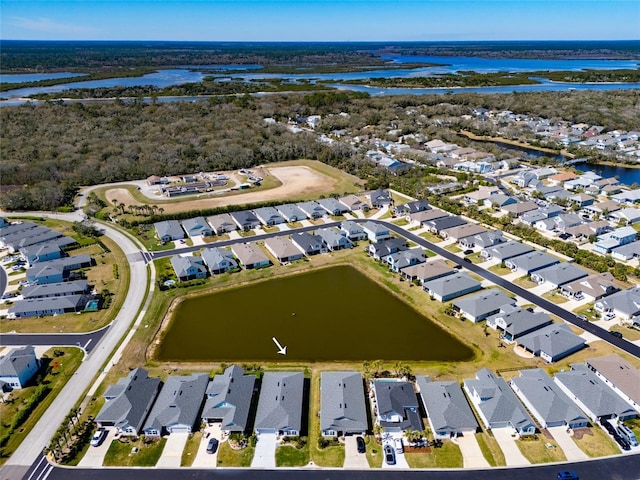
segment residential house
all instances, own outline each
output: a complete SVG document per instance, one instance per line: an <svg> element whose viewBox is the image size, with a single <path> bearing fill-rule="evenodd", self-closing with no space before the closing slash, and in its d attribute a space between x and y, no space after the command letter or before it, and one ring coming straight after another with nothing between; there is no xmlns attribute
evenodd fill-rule
<svg viewBox="0 0 640 480"><path fill-rule="evenodd" d="M326 248L321 237L317 235L312 235L303 231L302 233L294 233L291 235L291 239L294 245L296 245L299 250L307 256L313 255L326 252Z"/></svg>
<svg viewBox="0 0 640 480"><path fill-rule="evenodd" d="M553 185L561 185L565 182L578 178L578 175L572 172L562 172L548 177L548 181Z"/></svg>
<svg viewBox="0 0 640 480"><path fill-rule="evenodd" d="M36 356L33 346L26 346L24 347L11 349L7 354L0 356L0 384L12 390L24 388L31 379L38 371L40 367L40 361Z"/></svg>
<svg viewBox="0 0 640 480"><path fill-rule="evenodd" d="M27 221L26 222L12 223L7 225L3 222L3 226L0 231L0 246L5 246L4 241L12 239L12 235L29 230L34 230L35 233L41 231L47 227L42 227L33 222ZM29 234L22 233L22 236L26 236Z"/></svg>
<svg viewBox="0 0 640 480"><path fill-rule="evenodd" d="M390 193L386 190L378 189L369 193L367 196L369 201L373 208L381 208L389 205L393 202Z"/></svg>
<svg viewBox="0 0 640 480"><path fill-rule="evenodd" d="M637 418L638 412L620 397L601 379L587 366L583 364L571 364L570 370L556 373L553 380L581 409L594 423L600 419L616 418L622 420Z"/></svg>
<svg viewBox="0 0 640 480"><path fill-rule="evenodd" d="M595 201L594 197L585 193L579 193L569 197L569 200L581 208L592 205Z"/></svg>
<svg viewBox="0 0 640 480"><path fill-rule="evenodd" d="M387 226L381 223L371 221L367 221L362 227L368 238L371 242L376 243L386 240L391 238L390 230Z"/></svg>
<svg viewBox="0 0 640 480"><path fill-rule="evenodd" d="M548 254L538 251L534 251L519 256L510 258L504 262L506 267L512 270L512 272L518 272L524 275L529 275L534 272L541 269L560 263L560 260Z"/></svg>
<svg viewBox="0 0 640 480"><path fill-rule="evenodd" d="M359 372L351 371L343 372L322 372L320 383L321 394L320 403L320 426L322 437L336 437L348 435L363 435L369 430L365 400L363 378Z"/></svg>
<svg viewBox="0 0 640 480"><path fill-rule="evenodd" d="M72 271L89 267L94 264L92 258L87 254L74 255L76 256L64 257L59 259L36 263L33 267L27 270L27 281L31 284L36 284L57 283L67 280Z"/></svg>
<svg viewBox="0 0 640 480"><path fill-rule="evenodd" d="M623 320L631 321L636 317L640 316L640 287L634 287L629 289L623 290L601 299L595 302L594 309L602 314L607 313L613 313L618 317Z"/></svg>
<svg viewBox="0 0 640 480"><path fill-rule="evenodd" d="M549 363L555 362L581 349L585 346L585 340L572 332L568 325L564 324L551 324L520 337L516 341L520 346Z"/></svg>
<svg viewBox="0 0 640 480"><path fill-rule="evenodd" d="M335 228L324 228L316 230L316 235L322 238L323 243L327 250L331 251L344 249L347 248L352 248L353 246L352 242L347 238L345 233Z"/></svg>
<svg viewBox="0 0 640 480"><path fill-rule="evenodd" d="M617 247L611 250L611 258L622 261L627 261L640 256L640 242L636 241L631 243Z"/></svg>
<svg viewBox="0 0 640 480"><path fill-rule="evenodd" d="M68 295L66 296L35 298L16 301L9 309L8 312L10 318L16 318L37 317L53 315L58 315L66 313L79 312L85 309L89 298L85 295Z"/></svg>
<svg viewBox="0 0 640 480"><path fill-rule="evenodd" d="M401 238L396 238L394 237L387 240L377 243L370 244L368 247L368 254L377 260L380 260L391 254L408 249L407 241Z"/></svg>
<svg viewBox="0 0 640 480"><path fill-rule="evenodd" d="M260 220L256 217L254 213L249 211L238 211L236 212L231 212L230 215L233 220L236 224L240 230L250 230L259 227L261 224Z"/></svg>
<svg viewBox="0 0 640 480"><path fill-rule="evenodd" d="M21 248L20 253L21 258L26 262L28 268L32 267L37 262L43 262L60 258L64 255L58 244L51 242L43 243Z"/></svg>
<svg viewBox="0 0 640 480"><path fill-rule="evenodd" d="M287 204L276 207L279 213L288 223L295 222L299 222L307 219L307 214L294 204Z"/></svg>
<svg viewBox="0 0 640 480"><path fill-rule="evenodd" d="M434 153L445 152L457 149L459 147L455 144L449 144L442 141L443 140L435 139L425 143L425 147Z"/></svg>
<svg viewBox="0 0 640 480"><path fill-rule="evenodd" d="M63 282L39 285L39 284L24 286L21 293L24 300L29 299L52 297L57 297L71 295L80 295L88 293L91 289L86 280L78 280L76 281Z"/></svg>
<svg viewBox="0 0 640 480"><path fill-rule="evenodd" d="M513 341L527 334L552 323L552 321L548 314L541 312L535 312L529 309L523 309L520 307L512 305L505 305L500 308L500 312L487 317L487 326L502 332L501 337L509 341Z"/></svg>
<svg viewBox="0 0 640 480"><path fill-rule="evenodd" d="M258 218L263 225L268 226L273 226L278 224L285 223L285 218L273 207L264 207L260 208L257 208L253 210L254 215Z"/></svg>
<svg viewBox="0 0 640 480"><path fill-rule="evenodd" d="M610 216L618 221L623 223L626 225L631 225L640 221L640 208L624 208L626 209L621 209L610 214Z"/></svg>
<svg viewBox="0 0 640 480"><path fill-rule="evenodd" d="M6 235L3 243L10 253L16 252L23 248L60 239L63 235L59 232L50 229L46 227L36 227L36 228L16 233L12 235Z"/></svg>
<svg viewBox="0 0 640 480"><path fill-rule="evenodd" d="M503 378L495 376L490 370L484 368L476 373L475 379L464 379L463 387L477 411L485 427L490 429L507 428L513 429L518 436L534 435L536 428L535 424L506 382Z"/></svg>
<svg viewBox="0 0 640 480"><path fill-rule="evenodd" d="M214 232L218 235L237 230L238 226L234 221L230 214L226 213L207 217L207 221L212 228Z"/></svg>
<svg viewBox="0 0 640 480"><path fill-rule="evenodd" d="M422 224L430 230L433 233L440 235L442 231L469 223L458 216L452 215L445 217L439 218L425 222Z"/></svg>
<svg viewBox="0 0 640 480"><path fill-rule="evenodd" d="M350 211L355 211L360 210L367 211L371 208L367 203L360 198L352 194L344 196L338 199L340 203L341 203Z"/></svg>
<svg viewBox="0 0 640 480"><path fill-rule="evenodd" d="M503 236L503 232L500 230L491 230L493 231L488 231L460 239L459 243L462 248L469 249L475 248L477 247L482 249L502 243L506 241Z"/></svg>
<svg viewBox="0 0 640 480"><path fill-rule="evenodd" d="M142 431L142 427L148 415L162 385L160 378L149 377L147 371L141 368L136 368L129 373L127 377L122 378L116 383L107 388L103 395L106 401L95 420L100 427L114 426L122 436L138 436Z"/></svg>
<svg viewBox="0 0 640 480"><path fill-rule="evenodd" d="M483 320L489 316L500 312L501 307L508 305L515 305L515 300L507 295L499 288L493 288L481 292L474 295L459 299L453 302L453 308L457 311L461 313L463 317L468 319L473 322L478 322Z"/></svg>
<svg viewBox="0 0 640 480"><path fill-rule="evenodd" d="M336 199L332 197L321 199L316 202L330 215L335 216L343 215L342 214L349 211L347 207Z"/></svg>
<svg viewBox="0 0 640 480"><path fill-rule="evenodd" d="M535 249L529 246L516 241L507 241L509 242L502 243L485 248L480 252L480 256L486 260L495 259L503 262L511 258L531 252Z"/></svg>
<svg viewBox="0 0 640 480"><path fill-rule="evenodd" d="M587 271L579 267L572 263L563 262L558 264L536 271L531 275L531 279L535 282L541 285L545 283L554 289L558 288L565 284L569 283L589 275Z"/></svg>
<svg viewBox="0 0 640 480"><path fill-rule="evenodd" d="M640 411L640 371L623 358L616 354L587 359L585 363L588 368L601 380L617 394L637 411Z"/></svg>
<svg viewBox="0 0 640 480"><path fill-rule="evenodd" d="M209 379L206 373L195 373L188 376L168 376L148 416L143 429L146 437L153 438L158 438L162 435L176 433L192 433L194 429L199 431L200 411Z"/></svg>
<svg viewBox="0 0 640 480"><path fill-rule="evenodd" d="M441 302L445 302L450 300L476 291L482 289L481 284L470 276L465 272L460 272L454 274L434 279L423 283L423 289L431 296Z"/></svg>
<svg viewBox="0 0 640 480"><path fill-rule="evenodd" d="M266 372L263 376L254 427L257 434L270 433L279 435L296 436L300 435L302 424L302 412L304 381L304 372Z"/></svg>
<svg viewBox="0 0 640 480"><path fill-rule="evenodd" d="M636 241L638 233L633 227L625 226L614 230L605 234L598 236L598 241L594 243L594 251L595 251L604 255L610 253L613 249Z"/></svg>
<svg viewBox="0 0 640 480"><path fill-rule="evenodd" d="M352 241L357 241L367 239L368 235L360 224L356 222L350 220L346 220L341 223L340 229L345 232L348 239Z"/></svg>
<svg viewBox="0 0 640 480"><path fill-rule="evenodd" d="M404 432L408 430L422 431L423 427L420 415L418 399L411 382L404 381L393 379L378 379L373 382L373 398L375 421L383 427L386 432Z"/></svg>
<svg viewBox="0 0 640 480"><path fill-rule="evenodd" d="M579 215L575 214L563 214L553 218L555 225L555 230L562 233L566 233L568 229L583 224L583 219Z"/></svg>
<svg viewBox="0 0 640 480"><path fill-rule="evenodd" d="M492 195L500 193L499 187L493 186L480 186L479 189L468 193L464 194L463 199L465 203L470 204L481 204Z"/></svg>
<svg viewBox="0 0 640 480"><path fill-rule="evenodd" d="M223 374L216 375L208 384L206 391L206 399L202 414L202 421L210 424L219 422L221 431L227 433L247 433L249 414L256 379L255 375L244 375L244 369L236 365L232 365L224 370Z"/></svg>
<svg viewBox="0 0 640 480"><path fill-rule="evenodd" d="M394 211L396 215L401 216L408 216L419 212L426 211L431 209L428 200L425 199L413 201L394 207Z"/></svg>
<svg viewBox="0 0 640 480"><path fill-rule="evenodd" d="M604 220L594 221L582 224L566 229L565 233L567 233L577 238L583 237L588 238L592 235L598 236L603 234L611 230L611 227L608 221Z"/></svg>
<svg viewBox="0 0 640 480"><path fill-rule="evenodd" d="M509 215L513 217L520 217L525 214L529 212L538 210L538 205L532 201L527 201L523 202L519 202L506 205L501 208L501 212L506 215Z"/></svg>
<svg viewBox="0 0 640 480"><path fill-rule="evenodd" d="M606 296L619 292L620 288L610 272L604 272L587 276L570 283L566 284L561 287L561 293L568 297L579 300L586 299L590 302L599 300Z"/></svg>
<svg viewBox="0 0 640 480"><path fill-rule="evenodd" d="M444 240L452 239L458 242L465 238L474 236L483 233L487 231L487 229L477 224L473 223L471 224L464 224L459 226L453 227L440 231L440 235Z"/></svg>
<svg viewBox="0 0 640 480"><path fill-rule="evenodd" d="M190 238L197 237L211 236L213 232L210 226L203 217L199 216L194 218L188 219L182 221L182 226L185 231Z"/></svg>
<svg viewBox="0 0 640 480"><path fill-rule="evenodd" d="M422 226L427 222L435 219L447 217L450 215L448 213L438 209L432 209L409 215L410 223Z"/></svg>
<svg viewBox="0 0 640 480"><path fill-rule="evenodd" d="M264 244L266 248L271 254L275 256L278 261L283 264L298 260L304 257L304 255L288 237L279 236L267 239Z"/></svg>
<svg viewBox="0 0 640 480"><path fill-rule="evenodd" d="M444 261L440 259L437 259L432 261L420 263L402 268L401 271L402 276L411 281L417 280L422 285L428 281L443 277L452 274L457 271L451 267Z"/></svg>
<svg viewBox="0 0 640 480"><path fill-rule="evenodd" d="M229 250L216 247L206 248L201 252L201 257L204 263L212 274L220 274L238 268L238 264L231 251Z"/></svg>
<svg viewBox="0 0 640 480"><path fill-rule="evenodd" d="M444 381L432 382L428 376L417 376L416 381L421 399L426 412L431 431L436 439L453 438L467 434L476 433L479 427L472 410L458 382L454 381Z"/></svg>
<svg viewBox="0 0 640 480"><path fill-rule="evenodd" d="M541 220L535 221L534 225L533 223L534 228L540 230L544 231L551 232L555 230L557 226L553 218L547 218Z"/></svg>
<svg viewBox="0 0 640 480"><path fill-rule="evenodd" d="M502 208L508 205L514 204L518 202L518 198L499 193L498 194L494 194L490 196L484 200L484 206L487 207Z"/></svg>
<svg viewBox="0 0 640 480"><path fill-rule="evenodd" d="M177 220L169 220L165 221L157 222L154 225L156 232L158 238L164 243L172 241L184 239L185 237L185 233L180 224Z"/></svg>
<svg viewBox="0 0 640 480"><path fill-rule="evenodd" d="M420 247L401 251L388 255L385 259L386 263L388 264L392 271L396 272L396 273L407 267L426 262L427 257L425 253Z"/></svg>
<svg viewBox="0 0 640 480"><path fill-rule="evenodd" d="M313 201L306 202L302 202L295 205L306 214L308 218L314 219L321 218L326 214L326 210L321 206L317 203Z"/></svg>
<svg viewBox="0 0 640 480"><path fill-rule="evenodd" d="M610 198L620 204L624 203L628 205L632 205L636 203L640 202L640 189L636 189L632 190L625 190L617 194L612 195Z"/></svg>
<svg viewBox="0 0 640 480"><path fill-rule="evenodd" d="M525 170L520 172L511 179L511 182L515 184L521 188L526 188L538 184L540 180L536 176L531 170Z"/></svg>
<svg viewBox="0 0 640 480"><path fill-rule="evenodd" d="M246 269L252 269L270 266L271 263L269 259L255 243L240 243L232 245L231 249L234 255L238 260L241 266Z"/></svg>
<svg viewBox="0 0 640 480"><path fill-rule="evenodd" d="M522 402L537 420L542 428L562 426L573 429L587 427L590 421L577 406L543 369L531 369L529 370L521 370L518 377L513 377L509 382L511 387Z"/></svg>
<svg viewBox="0 0 640 480"><path fill-rule="evenodd" d="M614 200L609 200L607 201L594 203L590 205L583 207L584 211L591 215L599 215L605 217L608 215L621 209L620 204Z"/></svg>
<svg viewBox="0 0 640 480"><path fill-rule="evenodd" d="M202 257L184 256L175 255L171 257L170 262L177 277L180 282L189 280L205 278L207 275L207 270L204 264Z"/></svg>

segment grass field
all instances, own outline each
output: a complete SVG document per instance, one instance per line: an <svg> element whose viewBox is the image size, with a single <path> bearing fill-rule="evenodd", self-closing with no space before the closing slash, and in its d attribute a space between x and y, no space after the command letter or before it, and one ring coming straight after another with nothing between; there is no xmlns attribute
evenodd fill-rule
<svg viewBox="0 0 640 480"><path fill-rule="evenodd" d="M226 467L250 467L255 451L254 447L249 446L241 450L235 450L231 448L228 442L221 442L217 455L217 462L219 466Z"/></svg>
<svg viewBox="0 0 640 480"><path fill-rule="evenodd" d="M476 434L476 438L484 457L491 466L506 466L506 461L504 455L498 443L493 436L485 431Z"/></svg>
<svg viewBox="0 0 640 480"><path fill-rule="evenodd" d="M582 451L590 457L597 457L620 454L620 450L613 440L598 426L595 425L589 428L591 435L585 434L579 439L573 437L573 439Z"/></svg>
<svg viewBox="0 0 640 480"><path fill-rule="evenodd" d="M404 454L407 462L411 468L462 468L463 464L463 458L459 446L449 441L444 441L441 448L431 448L430 453L410 453Z"/></svg>
<svg viewBox="0 0 640 480"><path fill-rule="evenodd" d="M522 454L533 464L557 462L566 461L566 457L562 449L555 444L555 442L550 441L542 435L537 435L537 438L533 439L519 440L516 443ZM548 443L555 446L547 449L546 443Z"/></svg>
<svg viewBox="0 0 640 480"><path fill-rule="evenodd" d="M161 455L166 441L166 437L150 443L146 443L140 438L136 440L122 442L119 440L113 440L104 458L103 466L138 467L150 467L155 466ZM132 448L138 448L137 453L132 453Z"/></svg>
<svg viewBox="0 0 640 480"><path fill-rule="evenodd" d="M276 460L276 467L301 467L307 465L310 459L309 450L309 446L307 443L303 448L299 449L289 445L281 445L277 447L275 456Z"/></svg>
<svg viewBox="0 0 640 480"><path fill-rule="evenodd" d="M188 439L182 454L181 462L181 466L186 467L190 467L195 459L198 451L199 446L202 440L202 432L198 431L189 436L189 439Z"/></svg>

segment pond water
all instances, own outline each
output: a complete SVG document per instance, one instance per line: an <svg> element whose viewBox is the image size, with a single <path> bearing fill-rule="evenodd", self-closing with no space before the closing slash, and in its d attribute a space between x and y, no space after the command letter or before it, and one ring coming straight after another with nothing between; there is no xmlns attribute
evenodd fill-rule
<svg viewBox="0 0 640 480"><path fill-rule="evenodd" d="M522 152L526 154L530 157L540 158L545 157L553 159L562 163L565 159L564 155L547 152L544 151L526 147L498 141L486 140L474 140L481 142L490 143L504 149L508 149Z"/></svg>
<svg viewBox="0 0 640 480"><path fill-rule="evenodd" d="M30 82L44 80L66 78L82 76L86 75L82 73L62 72L58 72L56 73L40 73L18 74L0 74L0 83L15 83Z"/></svg>
<svg viewBox="0 0 640 480"><path fill-rule="evenodd" d="M186 299L176 309L168 329L157 351L157 359L163 361L293 361L316 362L322 361L407 360L463 361L472 359L472 350L428 319L351 266L336 266L312 272L274 279L247 286ZM273 337L287 348L287 356L279 355Z"/></svg>
<svg viewBox="0 0 640 480"><path fill-rule="evenodd" d="M628 168L623 166L595 164L580 163L572 166L581 172L592 171L604 177L617 177L620 182L630 186L635 183L640 184L640 168Z"/></svg>

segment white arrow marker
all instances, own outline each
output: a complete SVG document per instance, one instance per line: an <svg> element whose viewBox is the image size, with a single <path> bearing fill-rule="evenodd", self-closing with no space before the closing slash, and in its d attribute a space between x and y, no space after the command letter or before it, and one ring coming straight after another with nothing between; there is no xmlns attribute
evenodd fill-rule
<svg viewBox="0 0 640 480"><path fill-rule="evenodd" d="M271 338L278 348L279 349L277 353L281 354L282 355L286 355L287 351L287 347L282 347L276 338L276 337Z"/></svg>

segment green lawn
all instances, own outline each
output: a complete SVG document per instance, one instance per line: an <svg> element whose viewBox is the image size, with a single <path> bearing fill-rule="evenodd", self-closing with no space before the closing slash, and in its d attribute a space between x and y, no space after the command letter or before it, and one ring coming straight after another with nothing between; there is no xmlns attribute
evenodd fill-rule
<svg viewBox="0 0 640 480"><path fill-rule="evenodd" d="M307 465L310 459L309 450L309 444L306 444L302 449L298 449L290 445L282 445L277 447L275 456L276 458L276 467L299 467Z"/></svg>
<svg viewBox="0 0 640 480"><path fill-rule="evenodd" d="M392 213L390 209L388 209L384 214L377 218L382 219L388 219L392 217Z"/></svg>
<svg viewBox="0 0 640 480"><path fill-rule="evenodd" d="M277 226L275 225L273 226L263 226L261 227L264 232L268 233L279 232L280 230L281 229Z"/></svg>
<svg viewBox="0 0 640 480"><path fill-rule="evenodd" d="M383 459L383 447L376 440L373 436L370 435L366 437L366 457L369 464L370 468L381 468Z"/></svg>
<svg viewBox="0 0 640 480"><path fill-rule="evenodd" d="M620 454L620 450L615 442L598 426L593 426L588 429L590 434L585 434L578 440L574 435L573 439L583 452L587 454L590 457L597 457Z"/></svg>
<svg viewBox="0 0 640 480"><path fill-rule="evenodd" d="M522 287L526 289L531 289L537 287L538 285L537 283L533 281L527 276L523 276L513 281L513 283Z"/></svg>
<svg viewBox="0 0 640 480"><path fill-rule="evenodd" d="M255 234L257 233L253 230L237 230L238 234L242 237L249 237L257 235Z"/></svg>
<svg viewBox="0 0 640 480"><path fill-rule="evenodd" d="M190 467L192 464L197 454L199 446L202 440L202 432L198 431L189 436L189 439L188 439L182 454L181 462L181 466L186 467Z"/></svg>
<svg viewBox="0 0 640 480"><path fill-rule="evenodd" d="M392 223L400 227L405 226L409 224L409 221L405 218L402 218L392 221Z"/></svg>
<svg viewBox="0 0 640 480"><path fill-rule="evenodd" d="M640 330L627 325L619 326L621 325L615 325L610 328L610 331L617 331L623 334L624 338L630 341L635 341L640 339Z"/></svg>
<svg viewBox="0 0 640 480"><path fill-rule="evenodd" d="M228 467L250 467L255 452L255 448L249 446L241 450L235 450L231 448L228 442L222 442L219 447L217 458L217 462L219 466Z"/></svg>
<svg viewBox="0 0 640 480"><path fill-rule="evenodd" d="M494 437L485 432L476 434L476 438L484 457L491 466L505 466L506 462L502 451L498 443Z"/></svg>
<svg viewBox="0 0 640 480"><path fill-rule="evenodd" d="M543 435L539 435L534 439L526 439L518 440L516 443L523 455L533 464L557 462L566 461L566 457L562 449L558 447L556 442L548 439ZM547 448L547 443L554 446Z"/></svg>
<svg viewBox="0 0 640 480"><path fill-rule="evenodd" d="M463 458L459 446L453 443L445 440L440 448L431 448L431 453L410 453L404 454L407 462L411 468L463 468Z"/></svg>
<svg viewBox="0 0 640 480"><path fill-rule="evenodd" d="M477 252L467 256L472 262L472 263L477 264L485 262L485 259L480 256L480 252Z"/></svg>
<svg viewBox="0 0 640 480"><path fill-rule="evenodd" d="M444 247L447 251L454 253L457 253L462 251L462 249L457 246L457 244L453 243L455 244L451 244Z"/></svg>
<svg viewBox="0 0 640 480"><path fill-rule="evenodd" d="M561 304L567 302L568 300L567 298L554 291L543 293L542 297L556 304Z"/></svg>
<svg viewBox="0 0 640 480"><path fill-rule="evenodd" d="M105 456L103 466L147 467L155 466L162 453L166 440L165 438L146 444L141 438L137 440L129 442L122 442L119 440L114 440L111 444ZM138 452L134 454L131 449L138 447Z"/></svg>
<svg viewBox="0 0 640 480"><path fill-rule="evenodd" d="M511 271L509 268L501 266L500 264L492 266L487 269L499 276L503 276L511 273Z"/></svg>

